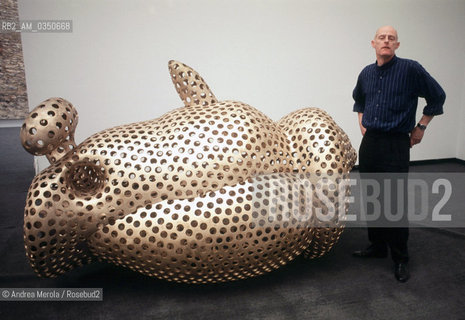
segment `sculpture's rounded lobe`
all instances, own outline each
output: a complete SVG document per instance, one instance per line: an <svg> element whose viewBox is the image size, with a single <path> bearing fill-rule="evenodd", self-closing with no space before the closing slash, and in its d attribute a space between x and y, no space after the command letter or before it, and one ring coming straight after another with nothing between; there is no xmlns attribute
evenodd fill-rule
<svg viewBox="0 0 465 320"><path fill-rule="evenodd" d="M50 162L54 163L70 150L76 147L74 140L74 134L78 121L78 115L76 110L71 103L62 98L51 98L44 101L31 111L22 126L20 134L21 142L26 151L37 156L45 154Z"/></svg>

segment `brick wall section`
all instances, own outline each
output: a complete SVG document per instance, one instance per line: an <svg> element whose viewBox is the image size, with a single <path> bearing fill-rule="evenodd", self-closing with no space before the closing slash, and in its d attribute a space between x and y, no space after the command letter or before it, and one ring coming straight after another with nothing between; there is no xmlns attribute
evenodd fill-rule
<svg viewBox="0 0 465 320"><path fill-rule="evenodd" d="M21 33L10 32L8 33L0 33L0 119L24 119L29 112L26 87L24 63L22 51L21 37ZM5 21L19 21L18 11L17 0L0 0L0 20Z"/></svg>

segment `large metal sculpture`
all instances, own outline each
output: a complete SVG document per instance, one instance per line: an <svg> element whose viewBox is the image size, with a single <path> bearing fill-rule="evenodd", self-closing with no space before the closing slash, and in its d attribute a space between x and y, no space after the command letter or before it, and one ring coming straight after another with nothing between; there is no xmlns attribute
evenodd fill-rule
<svg viewBox="0 0 465 320"><path fill-rule="evenodd" d="M54 277L90 261L95 257L157 278L180 282L207 283L241 279L258 275L275 269L302 254L309 258L319 257L329 251L337 241L343 229L342 216L347 209L346 196L348 189L343 183L354 163L356 156L347 136L323 110L312 108L298 110L275 122L253 107L237 101L218 101L198 73L180 62L170 61L169 68L173 82L185 106L153 120L114 127L95 134L76 146L73 134L78 121L77 111L69 102L61 98L49 98L32 111L21 128L21 139L25 149L35 155L46 155L52 164L35 177L28 192L24 218L24 237L27 256L35 272L42 277Z"/></svg>

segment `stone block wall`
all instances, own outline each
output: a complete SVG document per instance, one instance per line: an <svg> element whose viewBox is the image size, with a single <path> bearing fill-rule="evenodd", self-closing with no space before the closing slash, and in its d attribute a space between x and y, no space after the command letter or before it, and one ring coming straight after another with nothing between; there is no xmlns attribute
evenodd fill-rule
<svg viewBox="0 0 465 320"><path fill-rule="evenodd" d="M22 119L26 117L29 112L26 85L24 64L21 39L21 33L17 32L0 32L0 119ZM17 0L0 0L0 21L13 21L18 22L19 20Z"/></svg>

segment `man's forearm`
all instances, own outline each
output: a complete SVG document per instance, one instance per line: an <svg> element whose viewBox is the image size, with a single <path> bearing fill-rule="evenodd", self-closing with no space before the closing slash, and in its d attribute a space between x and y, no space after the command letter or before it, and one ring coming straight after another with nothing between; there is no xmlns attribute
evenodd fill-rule
<svg viewBox="0 0 465 320"><path fill-rule="evenodd" d="M425 115L423 114L419 122L421 124L427 126L433 118L435 116Z"/></svg>
<svg viewBox="0 0 465 320"><path fill-rule="evenodd" d="M363 137L364 133L365 135L366 129L362 124L363 113L359 112L358 111L358 116L359 126Z"/></svg>

